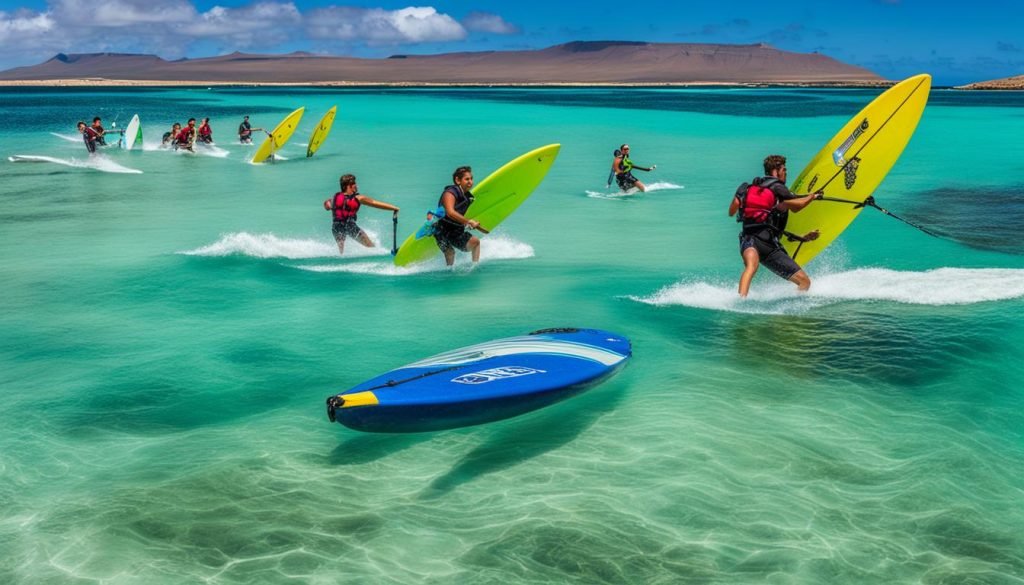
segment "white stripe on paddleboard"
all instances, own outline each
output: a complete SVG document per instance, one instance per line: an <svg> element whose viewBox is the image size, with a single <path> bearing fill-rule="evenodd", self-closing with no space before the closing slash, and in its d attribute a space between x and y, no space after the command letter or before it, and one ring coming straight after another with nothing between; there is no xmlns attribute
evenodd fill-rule
<svg viewBox="0 0 1024 585"><path fill-rule="evenodd" d="M455 365L500 356L527 354L540 354L557 355L599 362L607 366L613 366L624 360L626 356L613 351L598 347L574 342L538 339L534 337L520 337L490 342L437 355L403 367L422 367Z"/></svg>

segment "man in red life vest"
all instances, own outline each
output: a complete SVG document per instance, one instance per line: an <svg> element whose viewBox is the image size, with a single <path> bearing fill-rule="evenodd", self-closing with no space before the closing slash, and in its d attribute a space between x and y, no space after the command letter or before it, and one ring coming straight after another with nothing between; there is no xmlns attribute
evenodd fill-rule
<svg viewBox="0 0 1024 585"><path fill-rule="evenodd" d="M79 121L77 125L78 131L82 134L85 145L90 155L96 154L97 144L99 140L99 134L92 128L86 125L85 121Z"/></svg>
<svg viewBox="0 0 1024 585"><path fill-rule="evenodd" d="M212 130L209 124L209 118L204 118L198 129L198 136L197 140L205 144L213 144L212 134Z"/></svg>
<svg viewBox="0 0 1024 585"><path fill-rule="evenodd" d="M788 254L779 240L783 236L810 241L819 238L818 229L800 236L785 231L789 211L799 212L821 195L817 193L801 196L793 194L785 185L787 177L786 158L780 155L770 155L764 159L765 176L756 178L750 183L741 184L733 198L729 208L729 216L738 215L737 220L743 226L739 236L740 250L745 266L739 284L739 295L746 298L752 280L760 263L779 276L795 283L800 291L809 290L811 279Z"/></svg>
<svg viewBox="0 0 1024 585"><path fill-rule="evenodd" d="M340 254L344 254L345 241L348 236L355 238L359 243L366 247L374 247L373 243L363 230L356 224L358 209L363 205L393 211L393 216L396 220L399 212L399 207L384 202L375 200L370 197L359 193L356 177L352 174L345 174L340 177L340 191L323 203L324 209L332 212L332 232L337 243Z"/></svg>
<svg viewBox="0 0 1024 585"><path fill-rule="evenodd" d="M106 131L102 125L100 117L94 117L92 124L90 128L96 135L97 137L95 142L101 146L106 146L105 137Z"/></svg>
<svg viewBox="0 0 1024 585"><path fill-rule="evenodd" d="M196 118L190 118L186 126L179 132L174 141L174 146L175 150L183 148L193 152L193 146L197 137Z"/></svg>

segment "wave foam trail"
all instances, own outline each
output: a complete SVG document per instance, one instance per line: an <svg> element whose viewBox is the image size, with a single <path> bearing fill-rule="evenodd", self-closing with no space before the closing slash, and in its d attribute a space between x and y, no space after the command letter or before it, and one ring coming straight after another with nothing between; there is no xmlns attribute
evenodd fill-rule
<svg viewBox="0 0 1024 585"><path fill-rule="evenodd" d="M68 135L54 132L50 132L50 134L56 137L69 142L82 142L81 136Z"/></svg>
<svg viewBox="0 0 1024 585"><path fill-rule="evenodd" d="M216 257L231 256L235 255L262 258L309 259L335 257L339 255L335 242L309 239L281 238L273 234L251 234L247 232L225 234L217 242L196 249L178 252L183 255ZM355 242L347 242L345 256L360 257L385 255L389 252L381 247L365 248ZM372 241L379 241L376 233L366 230Z"/></svg>
<svg viewBox="0 0 1024 585"><path fill-rule="evenodd" d="M678 190L685 189L685 185L680 185L665 181L658 181L660 182L644 183L648 192L666 190Z"/></svg>
<svg viewBox="0 0 1024 585"><path fill-rule="evenodd" d="M404 267L395 266L390 258L383 262L365 262L323 265L313 265L295 266L299 269L316 272L341 272L387 276L406 276L416 274L453 270L459 272L474 269L468 254L458 253L454 268L450 268L445 265L443 258L440 254L431 260ZM499 260L527 259L534 256L534 250L530 245L505 236L486 237L481 242L481 264ZM348 247L345 254L348 256Z"/></svg>
<svg viewBox="0 0 1024 585"><path fill-rule="evenodd" d="M224 158L229 157L230 151L214 145L196 145L195 150L196 153L204 156L209 156L219 158Z"/></svg>
<svg viewBox="0 0 1024 585"><path fill-rule="evenodd" d="M883 301L930 306L961 305L1024 298L1024 269L971 269L946 267L922 272L900 271L877 268L868 268L823 275L813 278L812 288L807 294L799 294L791 283L781 281L768 284L755 282L747 299L738 298L736 283L682 282L667 286L648 296L628 296L631 300L657 306L681 305L697 308L748 313L787 314L844 301Z"/></svg>
<svg viewBox="0 0 1024 585"><path fill-rule="evenodd" d="M103 172L127 174L142 174L143 171L123 166L109 158L101 155L93 156L84 160L79 160L74 158L68 159L64 159L55 157L31 155L15 155L7 158L11 162L33 162L37 163L46 162L70 167L91 169Z"/></svg>
<svg viewBox="0 0 1024 585"><path fill-rule="evenodd" d="M622 191L614 187L612 187L605 191L585 190L585 194L590 198L621 200L630 198L634 196L643 194L638 189L634 188L627 191ZM667 182L654 182L656 183L645 184L648 193L653 191L670 190L678 190L685 189L685 186Z"/></svg>

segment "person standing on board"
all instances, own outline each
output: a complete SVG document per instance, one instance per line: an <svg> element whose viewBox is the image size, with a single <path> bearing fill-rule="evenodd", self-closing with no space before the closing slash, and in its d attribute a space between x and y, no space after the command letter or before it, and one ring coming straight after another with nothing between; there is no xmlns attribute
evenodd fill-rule
<svg viewBox="0 0 1024 585"><path fill-rule="evenodd" d="M84 121L79 121L77 125L78 131L82 134L85 145L90 155L96 155L97 143L100 137L98 133L91 127L87 126Z"/></svg>
<svg viewBox="0 0 1024 585"><path fill-rule="evenodd" d="M729 216L737 215L737 221L743 224L739 235L740 251L745 267L739 283L739 296L747 297L750 285L760 263L779 276L796 284L800 291L807 291L811 284L810 278L788 254L780 241L783 235L792 240L811 241L818 238L820 231L814 230L802 236L795 235L785 231L789 211L798 212L820 197L820 193L814 193L803 196L794 195L785 185L787 177L786 158L780 155L769 155L763 162L765 176L753 179L751 183L744 183L739 186L730 204Z"/></svg>
<svg viewBox="0 0 1024 585"><path fill-rule="evenodd" d="M213 144L212 134L212 130L209 124L209 118L204 118L198 129L198 135L197 140L205 144Z"/></svg>
<svg viewBox="0 0 1024 585"><path fill-rule="evenodd" d="M629 158L630 148L628 144L623 144L615 153L612 165L612 170L619 188L623 191L628 191L635 186L641 192L646 192L646 186L635 177L632 173L632 169L641 170L647 172L652 171L656 169L656 164L649 167L643 167L635 165Z"/></svg>
<svg viewBox="0 0 1024 585"><path fill-rule="evenodd" d="M343 255L345 242L349 235L365 247L374 247L373 243L367 235L356 223L358 210L363 205L393 211L393 218L397 220L399 207L380 201L359 193L356 176L352 174L343 174L339 180L340 191L331 198L324 201L324 209L332 212L332 232L338 245L339 253Z"/></svg>
<svg viewBox="0 0 1024 585"><path fill-rule="evenodd" d="M435 223L433 235L437 245L443 254L447 265L451 267L454 263L456 249L471 253L473 263L479 262L480 252L480 240L468 233L467 229L474 229L486 233L490 233L475 220L467 219L465 215L474 199L471 190L473 186L473 174L470 166L460 166L453 173L453 184L445 187L437 206L444 209L444 215Z"/></svg>
<svg viewBox="0 0 1024 585"><path fill-rule="evenodd" d="M181 123L173 123L171 131L164 133L162 140L162 146L169 146L175 140L181 129Z"/></svg>
<svg viewBox="0 0 1024 585"><path fill-rule="evenodd" d="M249 121L249 117L247 114L239 126L238 131L239 140L241 144L252 144L252 131L262 131L262 128L252 128Z"/></svg>
<svg viewBox="0 0 1024 585"><path fill-rule="evenodd" d="M175 136L174 145L175 150L183 148L193 152L193 146L197 137L196 118L190 118L187 123L187 125Z"/></svg>
<svg viewBox="0 0 1024 585"><path fill-rule="evenodd" d="M106 146L105 135L106 131L105 130L101 123L101 117L94 117L91 128L97 136L96 143L101 146Z"/></svg>

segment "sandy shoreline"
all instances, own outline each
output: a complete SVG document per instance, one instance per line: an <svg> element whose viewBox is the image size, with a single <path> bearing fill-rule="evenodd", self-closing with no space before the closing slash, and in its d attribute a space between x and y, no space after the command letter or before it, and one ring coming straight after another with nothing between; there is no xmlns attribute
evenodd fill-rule
<svg viewBox="0 0 1024 585"><path fill-rule="evenodd" d="M888 87L896 83L888 80L868 81L833 81L783 80L768 82L695 81L681 82L567 82L557 83L523 82L493 83L471 82L375 82L349 81L283 82L159 80L135 80L92 78L69 79L17 80L0 80L0 87L235 87L354 87L426 88L433 87L535 87L539 88L576 87L613 87L632 88L683 87L710 87L714 86L733 87L815 87L838 88Z"/></svg>

